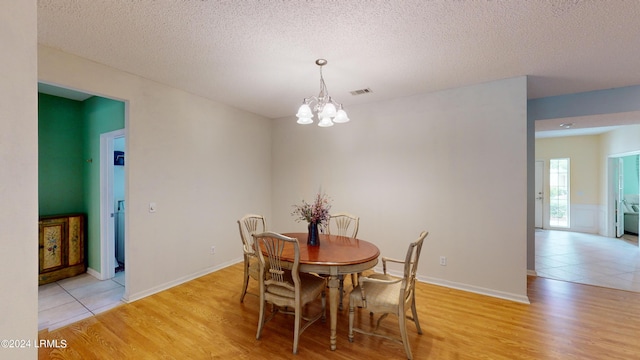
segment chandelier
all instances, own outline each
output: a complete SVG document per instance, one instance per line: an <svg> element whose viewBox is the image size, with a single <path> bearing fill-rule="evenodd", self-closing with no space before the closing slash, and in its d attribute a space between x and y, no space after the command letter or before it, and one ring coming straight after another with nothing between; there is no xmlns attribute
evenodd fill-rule
<svg viewBox="0 0 640 360"><path fill-rule="evenodd" d="M350 120L340 104L336 102L330 97L322 75L322 67L327 64L327 60L323 59L319 59L314 62L320 67L320 91L319 95L305 98L296 115L298 118L297 123L305 125L313 123L312 119L314 115L312 111L316 112L319 120L318 126L323 127L327 127L332 126L336 123L344 123Z"/></svg>

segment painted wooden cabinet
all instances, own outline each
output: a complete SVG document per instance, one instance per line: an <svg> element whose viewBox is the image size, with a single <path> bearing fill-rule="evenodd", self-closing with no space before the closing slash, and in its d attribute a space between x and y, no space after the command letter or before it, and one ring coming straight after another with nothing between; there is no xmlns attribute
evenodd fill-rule
<svg viewBox="0 0 640 360"><path fill-rule="evenodd" d="M77 275L86 272L85 241L85 223L86 219L84 214L69 214L65 215L47 216L39 218L39 284L41 285Z"/></svg>

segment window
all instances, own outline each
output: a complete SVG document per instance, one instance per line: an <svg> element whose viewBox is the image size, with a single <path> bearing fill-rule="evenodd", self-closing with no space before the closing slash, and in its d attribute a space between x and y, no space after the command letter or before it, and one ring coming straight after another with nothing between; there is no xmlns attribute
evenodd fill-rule
<svg viewBox="0 0 640 360"><path fill-rule="evenodd" d="M568 157L563 159L550 159L550 226L555 227L563 227L568 228L570 223L569 219L569 196L570 192L569 185L569 161Z"/></svg>

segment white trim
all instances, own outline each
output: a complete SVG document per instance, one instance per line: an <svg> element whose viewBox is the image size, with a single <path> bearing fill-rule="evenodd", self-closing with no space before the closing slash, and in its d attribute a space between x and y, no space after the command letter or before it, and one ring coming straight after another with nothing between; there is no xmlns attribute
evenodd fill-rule
<svg viewBox="0 0 640 360"><path fill-rule="evenodd" d="M630 151L621 153L616 153L607 155L608 158L614 158L630 156L635 155L640 155L640 150L632 150L634 151Z"/></svg>
<svg viewBox="0 0 640 360"><path fill-rule="evenodd" d="M101 273L97 271L92 268L87 268L87 273L92 276L99 280L104 280L106 279L101 279Z"/></svg>
<svg viewBox="0 0 640 360"><path fill-rule="evenodd" d="M601 225L601 228L599 234L604 236L613 238L617 237L616 231L615 204L616 200L615 195L618 180L612 178L614 175L616 166L615 161L619 158L636 155L640 155L640 150L629 151L620 153L608 154L607 157L607 167L605 179L606 182L607 198L606 206L604 216L600 216L606 222L604 226Z"/></svg>
<svg viewBox="0 0 640 360"><path fill-rule="evenodd" d="M236 264L243 261L243 259L237 260L237 259L213 267L209 267L197 272L179 278L159 285L141 292L134 294L126 294L122 299L123 302L130 303L174 287L195 279L214 272Z"/></svg>
<svg viewBox="0 0 640 360"><path fill-rule="evenodd" d="M421 276L417 275L417 280L421 282L445 287L464 291L488 296L512 301L525 304L530 304L528 296L526 296L505 292L459 283L437 278ZM402 277L403 273L399 271L389 270L388 268L387 273L393 276ZM376 272L382 273L382 267L377 266L373 269ZM529 276L529 269L527 272Z"/></svg>
<svg viewBox="0 0 640 360"><path fill-rule="evenodd" d="M599 223L599 205L585 204L571 204L571 225L568 231L596 234L600 232Z"/></svg>
<svg viewBox="0 0 640 360"><path fill-rule="evenodd" d="M114 148L113 139L125 136L125 129L114 130L100 135L100 237L100 244L101 258L99 280L112 279L115 275L115 266L114 262L115 256L113 205L114 201L113 186L113 154Z"/></svg>
<svg viewBox="0 0 640 360"><path fill-rule="evenodd" d="M521 295L480 287L450 281L446 280L429 277L418 277L418 280L427 283L469 292L488 296L512 301L525 304L530 304L528 296Z"/></svg>
<svg viewBox="0 0 640 360"><path fill-rule="evenodd" d="M536 271L534 270L527 270L527 274L528 276L532 276L536 277L538 276Z"/></svg>

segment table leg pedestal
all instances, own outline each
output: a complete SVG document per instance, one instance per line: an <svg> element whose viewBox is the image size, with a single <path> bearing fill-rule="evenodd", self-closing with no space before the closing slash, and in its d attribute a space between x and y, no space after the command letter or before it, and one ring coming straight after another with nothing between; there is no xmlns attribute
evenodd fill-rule
<svg viewBox="0 0 640 360"><path fill-rule="evenodd" d="M329 292L330 319L330 326L331 330L330 337L330 350L336 350L337 330L337 314L339 298L339 278L335 275L331 275L328 282Z"/></svg>

